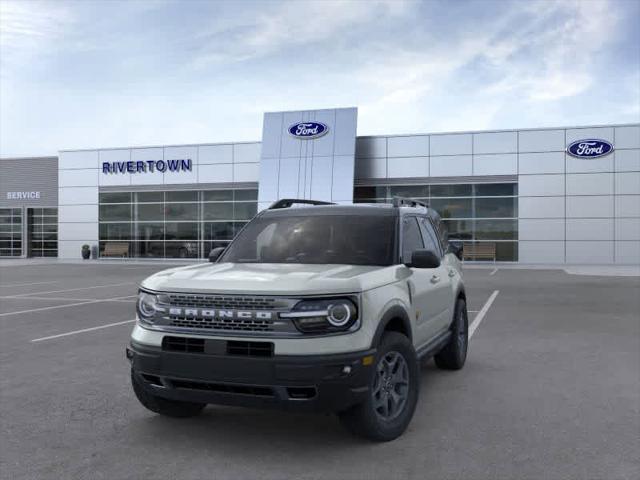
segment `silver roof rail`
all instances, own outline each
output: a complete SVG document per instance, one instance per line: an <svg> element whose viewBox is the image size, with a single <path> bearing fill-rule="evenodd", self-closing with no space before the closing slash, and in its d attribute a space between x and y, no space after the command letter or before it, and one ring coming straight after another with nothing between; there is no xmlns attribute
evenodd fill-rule
<svg viewBox="0 0 640 480"><path fill-rule="evenodd" d="M278 209L289 208L296 204L312 205L316 206L321 205L335 205L335 203L323 201L306 199L280 199L272 204L268 209Z"/></svg>
<svg viewBox="0 0 640 480"><path fill-rule="evenodd" d="M408 198L396 196L392 200L392 204L394 208L398 208L403 206L410 207L423 207L428 209L429 205L425 202Z"/></svg>

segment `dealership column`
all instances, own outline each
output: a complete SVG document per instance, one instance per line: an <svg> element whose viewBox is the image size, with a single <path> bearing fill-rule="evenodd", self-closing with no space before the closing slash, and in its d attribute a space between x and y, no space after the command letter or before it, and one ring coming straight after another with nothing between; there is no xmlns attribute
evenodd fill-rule
<svg viewBox="0 0 640 480"><path fill-rule="evenodd" d="M354 165L357 118L357 108L333 109L265 113L264 117L259 188L259 209L264 209L271 203L282 198L298 198L322 200L340 203L351 203L353 199Z"/></svg>

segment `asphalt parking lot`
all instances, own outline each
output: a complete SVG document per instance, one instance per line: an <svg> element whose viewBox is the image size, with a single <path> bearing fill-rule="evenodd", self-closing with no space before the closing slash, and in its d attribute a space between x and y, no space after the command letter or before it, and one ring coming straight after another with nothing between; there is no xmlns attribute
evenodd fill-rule
<svg viewBox="0 0 640 480"><path fill-rule="evenodd" d="M438 371L430 360L422 366L421 396L413 421L405 435L390 444L373 444L348 435L333 416L296 414L226 407L208 407L202 416L185 420L157 417L139 405L130 388L128 364L123 353L132 325L137 282L167 265L24 263L0 262L0 477L8 479L203 479L374 479L461 479L565 479L635 479L640 477L640 277L570 275L562 270L536 270L475 268L465 271L471 318L477 319L466 367L460 372Z"/></svg>

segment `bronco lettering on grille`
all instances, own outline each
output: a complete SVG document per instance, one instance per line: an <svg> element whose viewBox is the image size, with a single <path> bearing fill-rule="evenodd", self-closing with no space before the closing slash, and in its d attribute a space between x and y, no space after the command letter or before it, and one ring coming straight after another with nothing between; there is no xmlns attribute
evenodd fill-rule
<svg viewBox="0 0 640 480"><path fill-rule="evenodd" d="M269 320L273 318L273 312L267 311L255 311L233 310L200 309L194 308L186 308L170 307L169 312L170 316L185 317L213 318L244 319L252 319Z"/></svg>

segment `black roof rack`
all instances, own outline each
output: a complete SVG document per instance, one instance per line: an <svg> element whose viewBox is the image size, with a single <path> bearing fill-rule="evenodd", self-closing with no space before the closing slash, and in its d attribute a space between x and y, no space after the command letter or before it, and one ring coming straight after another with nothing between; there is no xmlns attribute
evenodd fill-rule
<svg viewBox="0 0 640 480"><path fill-rule="evenodd" d="M269 210L274 209L278 209L289 208L294 204L317 205L335 205L335 203L323 201L306 199L281 199L273 203L269 208Z"/></svg>
<svg viewBox="0 0 640 480"><path fill-rule="evenodd" d="M408 198L396 196L397 197L393 197L392 204L394 208L398 208L402 206L413 207L418 207L420 206L428 209L429 205L425 202Z"/></svg>

